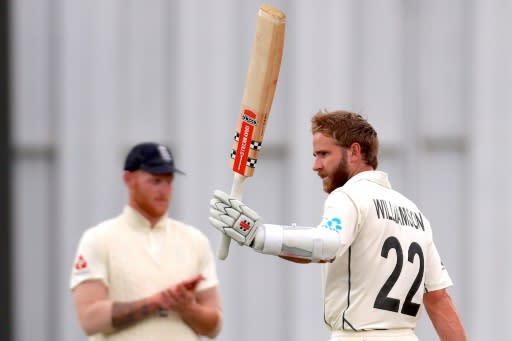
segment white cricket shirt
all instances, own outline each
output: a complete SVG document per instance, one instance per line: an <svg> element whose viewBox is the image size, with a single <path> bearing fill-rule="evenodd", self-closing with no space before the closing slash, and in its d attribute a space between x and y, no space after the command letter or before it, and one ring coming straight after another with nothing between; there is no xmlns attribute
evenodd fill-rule
<svg viewBox="0 0 512 341"><path fill-rule="evenodd" d="M452 282L441 260L433 241L430 223L415 204L401 194L392 189L386 173L378 171L365 171L353 177L343 186L330 193L325 203L323 217L320 227L327 228L337 231L341 237L344 247L340 249L334 262L323 265L324 305L324 316L325 322L331 330L362 330L415 328L424 292L442 289L451 286Z"/></svg>
<svg viewBox="0 0 512 341"><path fill-rule="evenodd" d="M215 263L208 239L203 233L193 227L164 216L152 229L147 220L128 205L119 216L101 223L85 231L79 243L70 283L71 290L84 281L95 279L103 281L109 290L109 298L114 301L131 301L150 296L163 289L200 273L206 278L198 284L196 291L200 291L218 285ZM132 326L110 335L96 335L90 338L91 341L108 340L136 341L145 340L171 340L196 341L200 338L181 319L176 313L171 311L166 318L156 314L141 321Z"/></svg>

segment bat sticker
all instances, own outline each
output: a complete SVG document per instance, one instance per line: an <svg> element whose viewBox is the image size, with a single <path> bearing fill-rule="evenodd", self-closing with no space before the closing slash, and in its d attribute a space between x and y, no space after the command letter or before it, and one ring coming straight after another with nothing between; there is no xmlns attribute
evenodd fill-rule
<svg viewBox="0 0 512 341"><path fill-rule="evenodd" d="M250 146L252 142L252 138L254 133L254 128L257 123L255 114L249 110L245 109L242 114L242 118L239 136L239 140L235 156L233 167L233 171L243 175L245 174L249 152Z"/></svg>
<svg viewBox="0 0 512 341"><path fill-rule="evenodd" d="M262 144L262 142L260 141L252 140L251 143L250 148L257 151L261 150ZM234 141L238 142L240 138L240 134L237 131L234 137ZM233 156L235 153L236 152L233 152ZM231 157L234 158L234 156Z"/></svg>

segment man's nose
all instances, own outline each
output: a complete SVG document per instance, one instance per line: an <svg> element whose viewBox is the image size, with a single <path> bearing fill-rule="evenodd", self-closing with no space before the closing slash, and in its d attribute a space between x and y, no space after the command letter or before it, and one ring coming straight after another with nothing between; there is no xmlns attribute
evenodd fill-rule
<svg viewBox="0 0 512 341"><path fill-rule="evenodd" d="M321 162L320 162L318 158L315 158L313 162L312 169L314 171L316 171L322 168Z"/></svg>

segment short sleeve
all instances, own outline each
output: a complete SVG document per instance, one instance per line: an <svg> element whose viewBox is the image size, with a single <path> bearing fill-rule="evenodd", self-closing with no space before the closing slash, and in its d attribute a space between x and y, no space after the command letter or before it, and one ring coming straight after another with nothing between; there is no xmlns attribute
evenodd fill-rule
<svg viewBox="0 0 512 341"><path fill-rule="evenodd" d="M338 252L339 257L353 242L357 233L357 226L358 216L357 209L353 201L344 192L336 191L330 194L326 200L324 206L324 210L321 223L319 224L319 228L324 228L335 231L339 234L341 243L342 246Z"/></svg>
<svg viewBox="0 0 512 341"><path fill-rule="evenodd" d="M433 291L443 289L453 285L453 283L442 261L435 245L432 241L429 245L427 252L427 265L425 271L425 291Z"/></svg>
<svg viewBox="0 0 512 341"><path fill-rule="evenodd" d="M201 252L201 258L199 264L199 271L205 278L205 280L201 281L198 286L197 290L202 290L210 288L218 285L218 278L217 276L215 259L208 239L204 235L200 240L201 244L200 248Z"/></svg>
<svg viewBox="0 0 512 341"><path fill-rule="evenodd" d="M95 227L84 232L79 242L75 258L72 269L70 283L70 289L72 290L81 283L88 280L101 280L108 286L107 260L104 249L104 238L102 238L100 231Z"/></svg>

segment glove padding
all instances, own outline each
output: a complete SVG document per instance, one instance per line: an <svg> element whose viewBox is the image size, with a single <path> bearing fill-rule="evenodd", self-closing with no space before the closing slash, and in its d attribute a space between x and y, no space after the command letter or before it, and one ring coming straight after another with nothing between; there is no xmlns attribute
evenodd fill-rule
<svg viewBox="0 0 512 341"><path fill-rule="evenodd" d="M215 190L212 198L210 202L209 219L210 223L217 229L240 244L250 246L253 241L257 230L261 224L259 215L239 200L220 190Z"/></svg>

